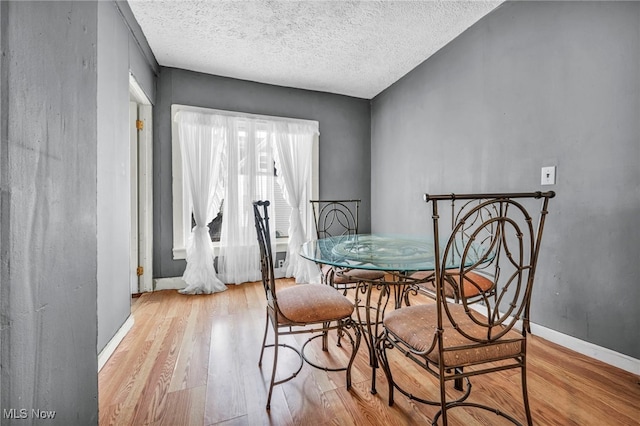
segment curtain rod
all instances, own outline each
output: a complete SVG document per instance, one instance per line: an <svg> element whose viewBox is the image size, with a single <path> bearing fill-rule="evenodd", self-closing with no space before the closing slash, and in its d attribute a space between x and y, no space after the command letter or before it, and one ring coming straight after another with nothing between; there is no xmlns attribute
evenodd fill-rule
<svg viewBox="0 0 640 426"><path fill-rule="evenodd" d="M191 112L197 112L220 115L237 117L250 118L258 120L285 121L285 122L315 125L319 127L319 122L316 120L312 120L266 115L224 110L179 104L171 104L172 116L179 110Z"/></svg>

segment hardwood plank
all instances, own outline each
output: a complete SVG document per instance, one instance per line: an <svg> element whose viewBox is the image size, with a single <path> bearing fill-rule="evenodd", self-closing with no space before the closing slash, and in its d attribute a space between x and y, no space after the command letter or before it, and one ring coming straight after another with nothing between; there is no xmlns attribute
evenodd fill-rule
<svg viewBox="0 0 640 426"><path fill-rule="evenodd" d="M415 425L429 423L439 408L413 402L396 390L394 407L387 405L388 388L382 369L377 372L377 395L370 394L371 376L366 345L362 343L352 369L352 390L346 391L344 372L327 372L305 365L297 378L274 388L270 412L265 411L273 350L267 349L262 368L257 365L265 322L264 291L260 283L246 283L213 295L186 296L172 290L143 294L132 303L134 326L99 373L99 424L104 425L322 425ZM640 425L640 379L634 375L532 336L528 346L528 389L535 425ZM520 420L524 420L519 371L511 370L473 378L473 390L470 400L500 407ZM409 392L438 398L437 383L434 378L392 349L389 354L395 379ZM453 425L501 425L507 423L491 413L463 408L450 411L449 421ZM308 346L307 355L319 362L346 362L350 347L336 348L336 332L329 335L330 353L322 352L319 339ZM297 356L281 350L277 377L282 377L297 366ZM301 335L284 339L294 345L302 345L307 337ZM415 297L412 303L434 303L426 298ZM296 285L292 280L278 280L282 286ZM448 392L452 397L457 392L449 388Z"/></svg>
<svg viewBox="0 0 640 426"><path fill-rule="evenodd" d="M213 320L209 360L209 371L207 377L207 401L205 413L205 424L214 424L247 414L242 377L242 371L235 359L243 352L236 352L235 338L241 334L240 315L217 315Z"/></svg>
<svg viewBox="0 0 640 426"><path fill-rule="evenodd" d="M187 322L180 348L176 365L170 385L169 391L172 392L179 390L188 389L194 387L206 386L207 382L209 350L211 341L211 314L208 305L212 305L210 299L203 295L193 295L191 302L191 310Z"/></svg>
<svg viewBox="0 0 640 426"><path fill-rule="evenodd" d="M172 410L167 405L167 395L179 348L179 344L186 324L186 320L178 315L166 320L169 324L169 329L162 342L152 368L149 373L145 386L145 390L142 394L134 411L133 424L147 424L155 422L163 416L165 410Z"/></svg>
<svg viewBox="0 0 640 426"><path fill-rule="evenodd" d="M146 338L159 325L154 319L160 305L156 303L147 305L148 314L138 316L138 321L134 322L133 328L125 337L112 356L104 366L99 375L99 395L103 395L111 404L120 403L130 400L130 395L137 397L153 364L149 362L149 358L154 359L159 343ZM165 324L162 320L159 324Z"/></svg>
<svg viewBox="0 0 640 426"><path fill-rule="evenodd" d="M167 393L166 405L171 408L164 411L160 419L153 423L156 426L174 426L178 425L189 426L198 426L203 424L204 417L206 385L204 386L190 388Z"/></svg>

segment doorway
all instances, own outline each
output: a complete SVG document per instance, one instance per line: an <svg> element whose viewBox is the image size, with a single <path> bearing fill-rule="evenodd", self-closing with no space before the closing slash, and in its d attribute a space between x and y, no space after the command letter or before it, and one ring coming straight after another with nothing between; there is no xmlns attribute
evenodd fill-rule
<svg viewBox="0 0 640 426"><path fill-rule="evenodd" d="M152 162L152 105L133 75L130 74L130 99L129 110L131 184L131 224L130 247L130 287L132 295L140 293L153 291L153 204L152 191L153 187Z"/></svg>

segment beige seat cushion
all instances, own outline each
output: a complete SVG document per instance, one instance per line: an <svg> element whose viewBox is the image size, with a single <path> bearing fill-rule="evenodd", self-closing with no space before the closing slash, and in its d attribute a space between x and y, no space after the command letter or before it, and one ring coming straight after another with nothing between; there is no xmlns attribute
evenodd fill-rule
<svg viewBox="0 0 640 426"><path fill-rule="evenodd" d="M464 294L467 299L489 291L493 288L494 284L491 280L483 276L473 272L465 273L464 284ZM460 285L460 275L458 270L446 270L445 273L447 278L451 280L459 287ZM422 280L430 277L434 277L434 271L419 271L410 276L413 278ZM449 281L445 281L445 296L449 298L454 298L455 294L454 289ZM422 284L421 285L428 288L429 291L435 291L435 282L433 279Z"/></svg>
<svg viewBox="0 0 640 426"><path fill-rule="evenodd" d="M444 331L443 335L444 349L452 350L444 353L444 367L460 366L518 356L524 350L524 338L519 332L512 330L507 333L498 341L490 345L484 345L466 338L452 327L443 311ZM433 343L436 335L437 319L437 305L433 304L405 307L388 313L383 322L385 327L394 335L418 351L427 351ZM486 338L487 329L474 323L466 314L462 305L448 304L454 319L465 332L475 338ZM439 364L439 355L436 343L433 350L425 356L431 363ZM469 348L465 348L466 345L474 345Z"/></svg>
<svg viewBox="0 0 640 426"><path fill-rule="evenodd" d="M348 271L348 276L343 275L337 272L334 275L333 282L336 284L342 284L353 283L358 281L358 279L373 280L379 280L385 277L385 273L381 271L371 270L357 269L353 269ZM323 265L322 272L325 276L334 266L328 265Z"/></svg>
<svg viewBox="0 0 640 426"><path fill-rule="evenodd" d="M301 323L305 324L327 322L342 319L351 316L355 307L348 299L331 287L323 284L299 284L278 291L277 296L279 309L286 318L280 317L279 324Z"/></svg>

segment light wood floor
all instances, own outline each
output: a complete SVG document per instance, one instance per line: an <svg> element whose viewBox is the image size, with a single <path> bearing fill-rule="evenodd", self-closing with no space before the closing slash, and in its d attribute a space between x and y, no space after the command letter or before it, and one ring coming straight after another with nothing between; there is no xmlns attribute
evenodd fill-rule
<svg viewBox="0 0 640 426"><path fill-rule="evenodd" d="M437 409L410 401L399 392L395 392L395 406L387 405L387 381L380 370L377 375L378 395L370 394L370 371L366 346L362 344L353 367L353 388L347 392L343 373L325 372L305 365L297 378L275 387L270 413L264 410L272 359L267 357L261 370L257 365L265 319L263 290L259 282L230 287L228 291L213 295L185 296L171 290L145 294L134 300L132 310L136 323L99 374L99 417L101 425L359 425L416 425L429 423ZM640 425L640 382L639 377L568 350L534 336L528 346L528 386L534 422L538 425ZM524 421L519 374L515 371L474 378L471 399L497 405ZM432 377L391 351L394 376L413 392L422 392L435 398L437 385ZM464 408L451 411L451 423L455 425L499 425L505 423L494 415ZM294 358L282 353L279 360L279 372L294 365ZM346 356L334 344L329 352L339 361ZM311 356L325 357L317 344L308 351ZM294 343L303 343L306 337L296 336ZM291 280L283 280L283 285L291 285Z"/></svg>

